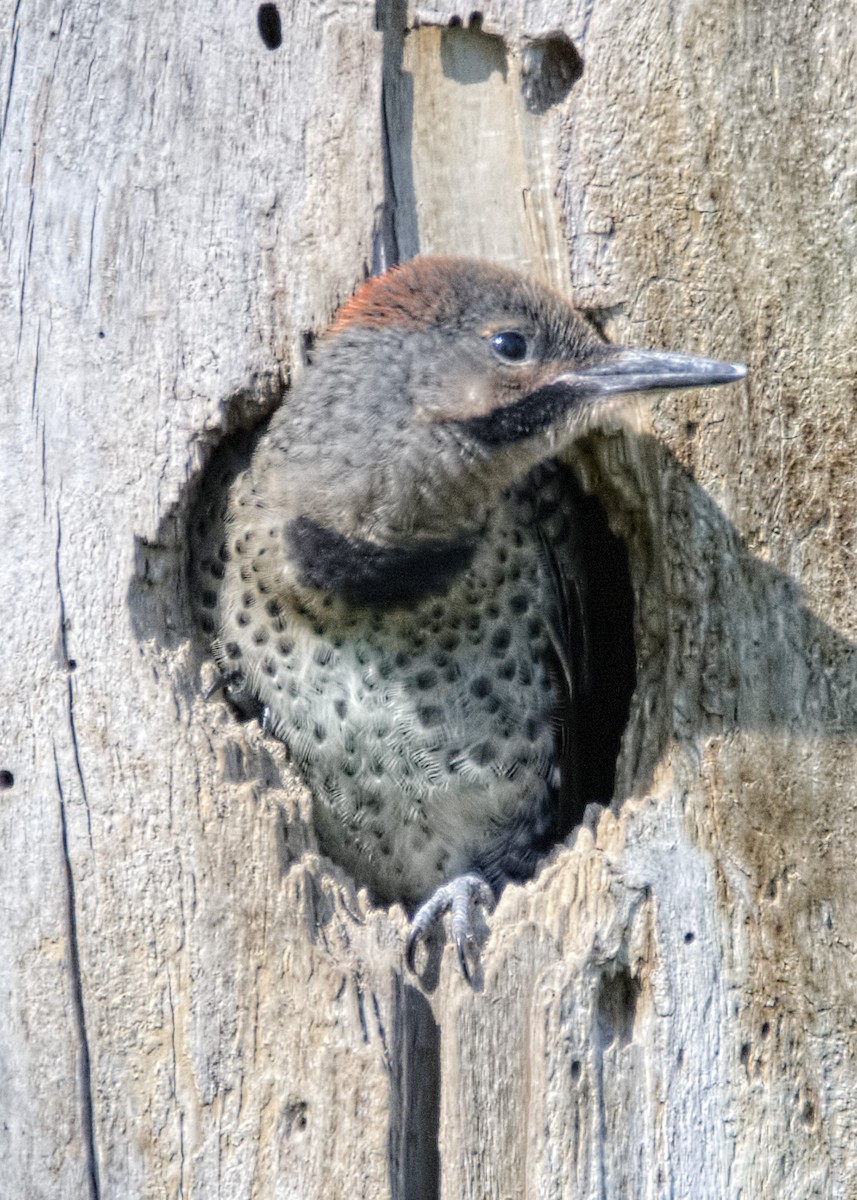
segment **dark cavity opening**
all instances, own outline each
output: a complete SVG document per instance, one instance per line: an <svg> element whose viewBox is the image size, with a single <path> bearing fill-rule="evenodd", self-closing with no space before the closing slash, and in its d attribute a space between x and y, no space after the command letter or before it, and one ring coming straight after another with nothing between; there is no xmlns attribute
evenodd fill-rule
<svg viewBox="0 0 857 1200"><path fill-rule="evenodd" d="M12 772L6 769L0 770L0 789L11 789L14 785L14 776Z"/></svg>
<svg viewBox="0 0 857 1200"><path fill-rule="evenodd" d="M624 543L610 530L605 509L596 496L587 495L569 471L567 484L578 493L576 498L583 537L583 551L586 579L585 617L588 667L586 684L575 714L574 735L576 747L577 800L573 810L568 813L568 826L560 831L563 838L582 820L586 805L593 802L607 805L613 797L621 739L629 717L631 701L636 684L636 655L634 639L634 602L627 550Z"/></svg>
<svg viewBox="0 0 857 1200"><path fill-rule="evenodd" d="M527 109L540 115L565 99L573 86L581 78L583 71L583 62L572 41L563 32L527 42L521 54L522 80L522 93Z"/></svg>
<svg viewBox="0 0 857 1200"><path fill-rule="evenodd" d="M264 44L269 50L274 50L280 47L282 43L282 27L280 15L277 6L272 3L264 3L258 8L257 21L259 33Z"/></svg>

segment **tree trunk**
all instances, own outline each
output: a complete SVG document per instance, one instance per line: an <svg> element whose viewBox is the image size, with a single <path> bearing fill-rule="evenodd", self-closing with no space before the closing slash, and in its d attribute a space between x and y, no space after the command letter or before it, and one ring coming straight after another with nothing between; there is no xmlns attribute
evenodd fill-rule
<svg viewBox="0 0 857 1200"><path fill-rule="evenodd" d="M12 648L1 664L0 823L4 883L0 951L0 1197L372 1198L857 1196L854 1164L857 796L854 539L857 522L855 120L855 28L849 4L541 0L489 1L478 20L446 0L425 8L399 0L208 6L7 4L0 48L3 398L0 618ZM713 393L669 395L575 447L571 460L624 542L635 600L636 687L617 765L615 790L527 886L507 888L492 919L477 989L466 986L448 945L437 978L422 983L403 966L404 912L376 908L315 847L306 798L279 744L204 695L215 671L192 629L183 572L186 518L212 447L263 419L302 367L302 351L364 275L420 251L483 255L554 282L617 341L748 361L747 383Z"/></svg>

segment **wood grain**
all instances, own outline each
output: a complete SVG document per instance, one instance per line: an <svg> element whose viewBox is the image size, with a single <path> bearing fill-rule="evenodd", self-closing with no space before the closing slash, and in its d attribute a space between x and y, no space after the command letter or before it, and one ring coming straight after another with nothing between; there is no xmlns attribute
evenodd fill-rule
<svg viewBox="0 0 857 1200"><path fill-rule="evenodd" d="M531 1L483 4L481 23L450 3L299 3L283 8L283 46L267 50L253 8L191 3L181 7L20 4L0 14L0 379L0 611L10 649L0 661L0 802L4 892L0 925L0 1197L376 1197L857 1196L851 1153L857 1096L853 1028L857 828L855 530L855 29L847 4L758 6L722 0L674 5ZM192 632L183 579L184 526L200 471L217 442L267 413L302 367L304 348L364 275L403 255L436 250L491 255L569 291L614 340L747 360L752 372L743 386L658 400L576 447L571 458L627 544L636 604L637 688L619 762L616 791L528 885L507 889L492 919L478 991L466 988L450 947L425 990L403 965L404 913L377 909L316 852L305 797L279 745L203 696L213 670Z"/></svg>

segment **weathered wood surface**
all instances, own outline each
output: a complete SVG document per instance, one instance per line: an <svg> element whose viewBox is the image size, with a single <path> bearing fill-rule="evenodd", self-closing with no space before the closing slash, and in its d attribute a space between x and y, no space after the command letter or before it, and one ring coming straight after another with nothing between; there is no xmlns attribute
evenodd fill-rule
<svg viewBox="0 0 857 1200"><path fill-rule="evenodd" d="M325 2L282 7L283 46L266 50L252 8L10 4L0 18L2 439L0 443L0 615L11 649L1 662L0 789L0 1197L433 1197L857 1196L853 870L857 851L854 347L857 343L854 28L849 5L530 3L484 5L481 32L454 4L403 5ZM615 339L746 359L747 386L657 401L623 429L591 437L574 458L626 541L637 602L638 686L619 764L615 810L597 814L529 886L507 890L492 921L479 991L467 990L448 950L434 988L423 992L402 963L403 913L376 910L314 852L305 799L277 745L201 695L213 672L191 634L181 572L183 528L196 476L214 442L270 407L301 363L301 349L365 272L417 250L489 254L569 288Z"/></svg>

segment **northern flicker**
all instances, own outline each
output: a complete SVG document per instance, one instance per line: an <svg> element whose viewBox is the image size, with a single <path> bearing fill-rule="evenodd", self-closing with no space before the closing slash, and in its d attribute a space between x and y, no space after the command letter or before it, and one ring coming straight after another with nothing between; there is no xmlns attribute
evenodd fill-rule
<svg viewBox="0 0 857 1200"><path fill-rule="evenodd" d="M413 912L407 956L447 910L465 976L473 903L490 903L506 881L526 878L554 839L575 788L574 714L584 701L586 580L581 551L580 511L556 455L594 423L609 399L651 389L724 385L745 375L743 366L665 352L618 349L604 342L558 293L491 264L464 259L418 258L367 282L340 312L299 385L290 393L256 446L249 468L203 495L191 528L191 584L196 611L232 693L258 700L266 727L285 743L312 791L314 822L322 849L383 902L402 900Z"/></svg>

